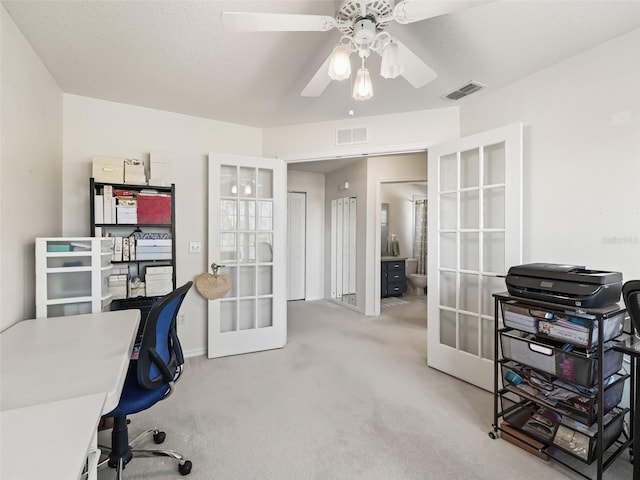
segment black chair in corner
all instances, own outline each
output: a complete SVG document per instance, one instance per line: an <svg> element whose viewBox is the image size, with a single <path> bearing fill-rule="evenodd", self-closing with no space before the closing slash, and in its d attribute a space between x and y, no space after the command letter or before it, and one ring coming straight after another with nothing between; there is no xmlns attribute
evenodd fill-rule
<svg viewBox="0 0 640 480"><path fill-rule="evenodd" d="M109 467L116 468L118 480L122 479L122 471L133 456L168 456L179 460L178 470L183 476L191 473L192 463L177 452L169 450L134 449L135 446L152 433L155 444L161 444L167 435L154 426L146 430L132 441L128 439L127 416L147 409L169 396L182 372L184 360L183 353L178 339L176 325L178 312L185 297L192 285L190 281L161 299L152 306L145 323L138 358L131 360L118 406L114 410L103 416L104 419L113 418L112 441L108 460L100 465L107 463Z"/></svg>
<svg viewBox="0 0 640 480"><path fill-rule="evenodd" d="M622 288L622 293L623 299L631 320L632 326L636 335L640 335L640 280L632 280L625 282Z"/></svg>

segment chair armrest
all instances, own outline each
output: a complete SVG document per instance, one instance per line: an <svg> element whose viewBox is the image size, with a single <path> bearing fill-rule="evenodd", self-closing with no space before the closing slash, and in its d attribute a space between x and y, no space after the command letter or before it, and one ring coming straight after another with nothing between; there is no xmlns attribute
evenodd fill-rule
<svg viewBox="0 0 640 480"><path fill-rule="evenodd" d="M167 383L173 382L174 378L167 365L166 364L154 348L150 348L149 353L153 364L159 369L162 376L163 380Z"/></svg>

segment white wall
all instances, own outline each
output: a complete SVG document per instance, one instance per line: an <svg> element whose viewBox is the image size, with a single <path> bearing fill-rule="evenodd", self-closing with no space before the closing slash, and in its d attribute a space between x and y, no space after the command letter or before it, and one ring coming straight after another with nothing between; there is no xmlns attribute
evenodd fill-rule
<svg viewBox="0 0 640 480"><path fill-rule="evenodd" d="M357 118L331 122L324 122L266 129L264 131L264 156L277 157L287 160L316 159L326 159L338 156L362 156L375 153L392 153L411 150L423 150L432 145L457 137L459 130L459 107L450 107L434 110L410 112L398 114ZM349 146L335 147L336 129L350 128L367 127L368 143Z"/></svg>
<svg viewBox="0 0 640 480"><path fill-rule="evenodd" d="M524 262L540 261L579 264L595 269L621 271L625 280L640 277L640 29L555 65L504 88L470 99L461 109L461 127L463 136L514 122L523 122L525 126L524 187Z"/></svg>
<svg viewBox="0 0 640 480"><path fill-rule="evenodd" d="M207 259L207 172L208 152L215 152L260 156L262 151L262 133L260 129L95 99L64 94L64 209L63 222L65 235L89 235L88 184L91 173L91 160L94 155L147 159L150 151L164 151L172 161L173 180L176 185L176 227L177 281L179 285L208 270ZM206 353L207 325L207 301L193 288L185 300L182 309L185 316L185 324L179 326L181 339L186 355ZM187 253L190 240L200 242L204 248L201 254Z"/></svg>
<svg viewBox="0 0 640 480"><path fill-rule="evenodd" d="M0 54L1 62L0 89L1 93L0 202L1 213L0 222L0 331L16 322L35 317L35 286L34 241L35 237L59 236L61 232L62 178L62 92L4 8L0 5Z"/></svg>
<svg viewBox="0 0 640 480"><path fill-rule="evenodd" d="M297 171L288 169L287 190L293 192L306 192L306 247L305 300L315 300L324 298L324 253L325 219L324 215L325 209L325 174Z"/></svg>

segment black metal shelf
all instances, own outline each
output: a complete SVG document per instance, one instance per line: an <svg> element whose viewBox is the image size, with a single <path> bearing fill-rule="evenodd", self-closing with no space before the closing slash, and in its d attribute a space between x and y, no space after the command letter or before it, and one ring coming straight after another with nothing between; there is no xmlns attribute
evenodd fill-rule
<svg viewBox="0 0 640 480"><path fill-rule="evenodd" d="M604 401L603 368L604 348L602 320L612 313L609 312L591 310L595 315L600 327L598 331L598 343L595 349L598 358L597 369L598 380L597 387L597 433L595 439L595 457L589 462L578 458L558 448L550 440L543 449L519 437L519 441L531 448L544 453L584 478L601 480L605 471L623 452L633 444L632 435L623 428L621 433L609 448L603 449L603 443L604 439L603 410ZM500 333L515 329L511 327L500 327L499 322L502 302L516 302L523 305L543 306L567 309L563 306L545 302L514 297L506 293L494 294L494 319L495 323L494 334L494 413L493 430L488 434L492 438L497 438L499 432L517 439L499 425L499 418L504 419L520 409L537 407L550 408L547 404L507 388L499 386L500 382L502 365L510 359L503 357L500 347ZM634 385L635 379L633 374L624 376L625 383L629 379ZM623 409L621 415L626 416L629 409ZM624 308L620 307L615 313L624 312ZM505 409L505 401L510 404ZM527 365L535 370L535 366ZM550 375L555 378L559 377Z"/></svg>

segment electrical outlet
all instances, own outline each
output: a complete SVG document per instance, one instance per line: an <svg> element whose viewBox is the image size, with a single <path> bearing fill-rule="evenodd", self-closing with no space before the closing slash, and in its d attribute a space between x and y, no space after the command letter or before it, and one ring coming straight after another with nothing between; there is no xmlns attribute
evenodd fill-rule
<svg viewBox="0 0 640 480"><path fill-rule="evenodd" d="M185 315L181 313L179 313L178 316L178 324L180 325L184 325L185 323Z"/></svg>
<svg viewBox="0 0 640 480"><path fill-rule="evenodd" d="M190 242L189 245L189 253L201 253L201 243L199 242Z"/></svg>

